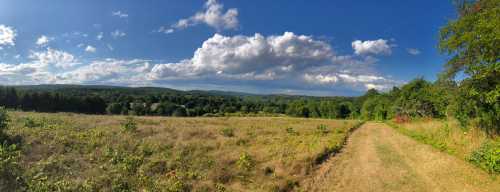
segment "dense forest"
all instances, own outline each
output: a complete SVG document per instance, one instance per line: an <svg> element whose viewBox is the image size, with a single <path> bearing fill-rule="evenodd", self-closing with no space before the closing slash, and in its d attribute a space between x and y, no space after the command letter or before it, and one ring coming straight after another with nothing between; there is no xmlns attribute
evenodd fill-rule
<svg viewBox="0 0 500 192"><path fill-rule="evenodd" d="M0 88L0 105L13 109L28 111L51 112L72 112L94 114L150 115L171 116L217 116L241 114L241 115L262 113L269 114L286 114L292 116L322 118L346 118L359 116L360 104L355 98L345 97L318 97L275 95L254 95L239 93L204 91L183 91L161 88L135 88L100 86L52 85L8 87Z"/></svg>

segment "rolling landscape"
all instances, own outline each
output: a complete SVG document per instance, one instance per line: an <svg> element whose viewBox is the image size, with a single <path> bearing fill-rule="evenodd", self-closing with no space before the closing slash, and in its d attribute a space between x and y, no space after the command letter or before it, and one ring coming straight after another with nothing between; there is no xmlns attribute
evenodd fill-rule
<svg viewBox="0 0 500 192"><path fill-rule="evenodd" d="M446 191L499 192L500 186L500 0L379 2L287 1L183 1L173 0L153 2L118 1L51 1L18 0L0 2L0 192L98 192L189 192L273 191L277 192L354 191L380 192L393 191ZM44 3L55 6L45 9Z"/></svg>

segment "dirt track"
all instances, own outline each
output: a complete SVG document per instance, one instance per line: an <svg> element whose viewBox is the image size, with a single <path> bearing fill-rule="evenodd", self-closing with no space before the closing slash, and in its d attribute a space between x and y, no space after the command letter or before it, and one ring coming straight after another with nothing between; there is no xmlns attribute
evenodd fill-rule
<svg viewBox="0 0 500 192"><path fill-rule="evenodd" d="M494 179L485 172L462 160L436 150L427 145L421 144L397 132L383 123L366 123L351 135L347 144L342 152L321 165L312 178L303 182L301 191L455 191L500 191L500 178Z"/></svg>

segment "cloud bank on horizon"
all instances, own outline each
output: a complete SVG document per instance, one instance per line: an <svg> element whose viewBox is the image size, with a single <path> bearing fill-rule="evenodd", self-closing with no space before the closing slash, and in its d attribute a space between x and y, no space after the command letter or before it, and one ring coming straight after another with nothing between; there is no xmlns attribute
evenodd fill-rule
<svg viewBox="0 0 500 192"><path fill-rule="evenodd" d="M261 89L265 93L280 93L315 94L334 89L339 90L352 90L360 92L370 89L387 90L405 82L383 74L376 69L381 57L390 57L397 47L396 41L382 38L374 39L352 40L350 54L335 48L342 46L312 35L285 32L275 35L266 35L256 32L251 35L225 35L220 32L227 30L234 31L240 28L239 10L235 8L224 9L224 5L214 0L207 0L202 10L192 15L178 20L169 26L161 26L155 31L168 34L179 33L190 27L203 24L217 32L200 43L190 57L169 62L160 59L140 58L123 58L108 56L114 49L112 44L129 37L125 28L113 28L107 32L97 25L98 32L91 35L81 32L69 32L64 35L50 34L39 34L32 41L33 46L26 57L15 62L0 62L0 83L13 85L26 84L99 84L133 86L167 86L203 89L242 87L251 87ZM0 49L15 49L17 39L33 38L18 35L16 27L0 24ZM104 48L97 48L91 41L78 43L78 51L71 51L55 46L55 42L64 40L69 43L71 35L86 39L92 39L105 44ZM111 12L110 17L133 20L133 16L121 10ZM414 56L421 54L418 48L406 48L407 53ZM20 58L18 54L11 56Z"/></svg>

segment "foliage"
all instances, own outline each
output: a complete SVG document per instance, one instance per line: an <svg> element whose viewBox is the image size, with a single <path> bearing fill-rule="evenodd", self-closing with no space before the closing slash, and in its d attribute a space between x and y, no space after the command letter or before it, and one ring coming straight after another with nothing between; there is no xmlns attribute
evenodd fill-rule
<svg viewBox="0 0 500 192"><path fill-rule="evenodd" d="M453 94L456 89L455 85L452 83L439 81L431 83L421 78L417 78L399 88L394 88L390 91L386 93L368 93L363 97L364 101L361 110L361 117L366 120L385 120L395 118L404 119L408 117L415 118L427 117L436 118L443 118L447 117L451 102L454 98Z"/></svg>
<svg viewBox="0 0 500 192"><path fill-rule="evenodd" d="M188 116L228 116L236 113L241 115L250 116L263 113L271 115L282 114L299 117L326 118L348 118L355 117L359 112L359 108L353 104L355 98L345 97L318 97L271 95L251 95L196 91L182 91L160 88L135 88L113 87L85 86L44 85L38 86L0 87L0 105L4 105L8 108L19 109L26 111L51 112L72 112L92 114L150 115L183 117Z"/></svg>
<svg viewBox="0 0 500 192"><path fill-rule="evenodd" d="M122 130L130 132L133 132L137 130L137 123L135 119L133 117L129 116L130 117L126 117L125 121L121 123Z"/></svg>
<svg viewBox="0 0 500 192"><path fill-rule="evenodd" d="M478 166L486 170L491 173L500 173L500 141L488 141L484 143L483 143L481 147L473 152L470 156L468 160Z"/></svg>
<svg viewBox="0 0 500 192"><path fill-rule="evenodd" d="M253 160L252 156L245 152L241 154L237 162L238 167L242 170L247 171L251 171L252 169L255 165L254 158Z"/></svg>
<svg viewBox="0 0 500 192"><path fill-rule="evenodd" d="M2 107L0 107L0 142L3 142L4 132L5 129L7 129L9 121L9 118L6 110Z"/></svg>
<svg viewBox="0 0 500 192"><path fill-rule="evenodd" d="M458 1L459 18L449 23L441 29L439 48L442 52L451 56L446 66L447 71L445 75L450 78L454 77L458 72L463 72L466 78L462 80L457 99L456 117L461 121L464 126L468 125L471 119L475 121L478 126L490 133L500 133L500 77L500 32L500 0L479 0L475 1Z"/></svg>
<svg viewBox="0 0 500 192"><path fill-rule="evenodd" d="M5 143L0 144L0 191L16 191L22 188L24 184L22 178L22 172L21 168L19 164L19 152L17 146L13 144L9 145Z"/></svg>

